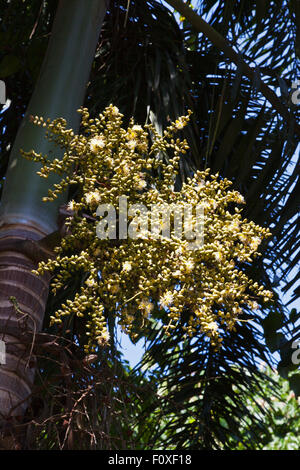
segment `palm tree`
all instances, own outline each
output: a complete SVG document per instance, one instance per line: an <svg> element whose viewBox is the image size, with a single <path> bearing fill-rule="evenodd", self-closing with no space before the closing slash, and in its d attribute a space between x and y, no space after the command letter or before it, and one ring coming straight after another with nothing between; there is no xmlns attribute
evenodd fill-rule
<svg viewBox="0 0 300 470"><path fill-rule="evenodd" d="M11 416L22 415L28 405L27 401L34 379L35 363L23 337L25 331L34 335L41 330L48 295L49 279L35 276L32 272L40 256L49 256L50 247L39 248L38 241L57 230L58 207L64 202L59 200L51 207L46 207L42 202L42 198L52 181L42 181L36 174L36 165L24 160L20 154L20 149L29 150L33 148L54 157L58 155L57 148L46 143L44 133L31 124L31 115L42 115L51 118L64 116L76 132L79 124L79 118L76 112L83 102L87 83L102 23L107 7L105 0L71 1L61 0L58 6L47 51L39 77L11 151L1 202L1 267L0 282L1 286L0 315L0 325L7 352L6 363L0 370L0 414L5 421Z"/></svg>

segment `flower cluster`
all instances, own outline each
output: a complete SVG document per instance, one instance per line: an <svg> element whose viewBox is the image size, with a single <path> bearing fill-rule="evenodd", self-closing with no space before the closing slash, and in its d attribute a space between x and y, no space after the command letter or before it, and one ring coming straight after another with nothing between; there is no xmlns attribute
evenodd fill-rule
<svg viewBox="0 0 300 470"><path fill-rule="evenodd" d="M269 301L271 293L248 278L241 268L243 262L251 262L262 240L270 234L268 230L242 218L243 197L236 191L230 188L231 182L216 175L210 175L209 170L197 172L183 184L180 191L175 191L174 184L181 155L188 151L187 142L175 136L188 122L189 116L181 117L160 135L152 125L138 126L131 120L127 128L123 128L123 116L115 106L110 105L95 119L91 119L87 109L82 108L82 132L78 135L66 127L64 119L51 120L35 117L33 122L47 128L47 137L65 149L63 158L51 160L34 152L23 153L26 157L42 163L38 175L47 178L52 171L62 176L60 182L51 188L45 200L53 200L71 185L77 185L76 199L68 202L70 216L66 222L68 230L60 245L55 250L55 258L39 264L37 273L42 274L46 271L53 273L52 288L54 293L63 288L77 271L83 272L85 281L73 298L66 301L52 318L52 322L61 322L65 314L86 318L88 341L87 350L106 344L109 338L106 326L107 313L114 314L122 327L132 338L146 325L151 315L161 318L167 335L180 323L186 334L193 335L200 330L208 336L212 344L217 347L222 343L221 333L225 328L234 329L243 308L257 306L256 301ZM204 209L204 242L196 249L190 250L188 240L176 236L173 225L168 238L163 231L155 233L140 227L140 237L121 239L98 239L96 229L99 220L96 211L99 204L112 204L117 210L119 197L126 195L129 204L142 204L150 209L154 205L201 205ZM192 227L197 223L196 214L191 214ZM137 214L129 217L128 223L135 221ZM183 319L182 312L189 312L187 321Z"/></svg>

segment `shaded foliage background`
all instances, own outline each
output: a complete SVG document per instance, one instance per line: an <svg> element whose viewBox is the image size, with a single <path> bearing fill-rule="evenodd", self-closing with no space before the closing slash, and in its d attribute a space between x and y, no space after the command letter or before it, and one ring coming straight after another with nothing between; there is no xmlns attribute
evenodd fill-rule
<svg viewBox="0 0 300 470"><path fill-rule="evenodd" d="M273 233L272 241L263 248L263 256L252 265L243 267L253 278L276 290L279 278L283 291L293 290L295 299L299 293L299 274L293 275L299 258L299 226L297 196L299 192L299 148L294 126L299 117L299 108L291 103L291 83L299 77L299 1L198 1L198 11L230 44L248 64L256 68L253 82L243 75L241 66L233 64L201 34L196 33L182 17L180 21L165 4L156 0L141 2L122 0L112 0L98 44L85 102L94 116L110 103L117 105L128 120L132 114L138 123L153 122L159 131L189 109L193 111L191 122L183 134L190 144L190 153L182 160L179 184L195 169L209 168L232 180L236 188L242 192L248 202L243 215L261 225L270 227ZM232 439L250 448L260 443L260 433L256 430L265 426L264 409L256 416L246 405L253 395L262 396L266 393L260 384L265 374L257 367L260 361L275 362L271 354L277 351L280 357L279 370L286 377L298 367L291 363L291 342L299 337L299 314L294 310L290 312L275 293L275 302L257 313L246 311L236 332L224 333L224 348L218 353L213 352L200 331L193 340L182 342L182 329L178 328L170 340L163 337L158 316L151 329L145 332L149 347L143 364L130 373L117 344L113 343L107 359L99 357L98 365L108 364L111 371L116 366L119 378L123 373L136 385L135 393L128 393L135 407L128 409L129 424L123 424L125 432L130 426L135 437L135 447L192 448L232 447ZM0 0L0 78L5 80L10 106L1 113L0 174L3 182L10 149L33 89L47 45L58 0L44 1ZM49 313L66 298L71 297L78 279L62 293L63 298L49 298L44 330L76 343L82 327L79 320L67 319L62 331L48 328ZM292 116L287 123L266 101L260 91L261 79L276 91ZM142 400L137 390L150 382L152 393ZM77 346L75 354L79 361L84 359L82 349ZM41 371L51 375L51 366L42 364ZM120 430L111 426L111 436L118 435ZM113 317L109 318L111 333L115 328ZM247 433L240 429L241 419L245 422ZM58 446L54 437L47 445Z"/></svg>
<svg viewBox="0 0 300 470"><path fill-rule="evenodd" d="M256 430L260 435L260 440L263 450L298 450L300 445L299 435L300 427L299 408L300 398L297 399L294 392L290 389L288 381L280 376L275 370L265 368L265 373L279 386L273 391L267 386L265 381L261 383L268 400L264 400L257 396L253 399L248 401L248 406L253 414L259 414L263 408L269 432L265 433L261 428ZM244 450L245 446L241 443L232 442L232 450ZM247 432L246 426L243 431Z"/></svg>

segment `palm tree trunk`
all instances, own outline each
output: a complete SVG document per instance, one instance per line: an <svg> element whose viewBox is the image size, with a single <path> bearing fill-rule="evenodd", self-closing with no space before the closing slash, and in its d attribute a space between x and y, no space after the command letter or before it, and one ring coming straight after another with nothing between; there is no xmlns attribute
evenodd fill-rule
<svg viewBox="0 0 300 470"><path fill-rule="evenodd" d="M11 154L0 209L0 338L6 343L6 364L0 365L0 419L2 423L12 416L22 416L28 404L27 400L30 394L34 377L34 359L30 359L31 344L26 345L22 336L25 329L33 334L41 330L49 286L49 278L34 276L32 271L36 266L35 252L26 249L26 243L34 243L57 229L57 220L58 208L64 201L60 198L55 203L47 204L42 202L42 197L47 195L47 188L56 181L52 178L43 180L35 174L38 169L37 164L26 160L20 156L20 148L26 151L33 150L55 157L59 157L59 151L45 139L44 130L31 124L30 115L38 115L48 118L64 117L74 130L78 129L79 117L77 110L83 103L86 87L101 27L107 6L107 0L60 0L55 18L47 51L38 81L15 141Z"/></svg>
<svg viewBox="0 0 300 470"><path fill-rule="evenodd" d="M0 232L0 249L8 242L12 246L0 251L0 322L1 340L6 344L5 364L0 365L0 407L2 418L7 420L11 416L22 416L28 405L26 398L31 394L31 388L34 377L34 359L30 357L30 344L26 345L24 340L27 333L41 331L44 312L48 294L49 279L35 276L31 271L36 267L34 262L27 255L13 249L13 243L28 240L38 240L41 236L41 232L35 228L20 224L14 225L5 225Z"/></svg>

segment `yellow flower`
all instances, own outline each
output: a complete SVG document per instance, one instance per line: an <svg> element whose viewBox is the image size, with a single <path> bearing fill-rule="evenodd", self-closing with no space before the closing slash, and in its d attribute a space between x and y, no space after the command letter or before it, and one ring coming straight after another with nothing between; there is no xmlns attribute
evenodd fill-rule
<svg viewBox="0 0 300 470"><path fill-rule="evenodd" d="M212 321L210 322L205 325L205 329L206 329L213 332L217 332L218 330L218 324L214 321Z"/></svg>
<svg viewBox="0 0 300 470"><path fill-rule="evenodd" d="M245 244L249 241L249 239L244 233L240 233L239 236L240 241Z"/></svg>
<svg viewBox="0 0 300 470"><path fill-rule="evenodd" d="M143 130L143 128L139 125L135 125L132 127L132 131L135 132L142 132Z"/></svg>
<svg viewBox="0 0 300 470"><path fill-rule="evenodd" d="M118 107L110 105L111 114L113 115L117 115L119 114L119 110Z"/></svg>
<svg viewBox="0 0 300 470"><path fill-rule="evenodd" d="M189 259L184 262L184 269L187 273L191 273L192 272L194 268L194 264L193 260Z"/></svg>
<svg viewBox="0 0 300 470"><path fill-rule="evenodd" d="M99 192L98 191L94 191L86 194L85 197L87 204L98 203L100 201L101 197Z"/></svg>
<svg viewBox="0 0 300 470"><path fill-rule="evenodd" d="M138 178L136 181L136 186L138 190L142 190L146 188L147 184L145 180L142 178Z"/></svg>
<svg viewBox="0 0 300 470"><path fill-rule="evenodd" d="M255 310L259 309L259 306L257 302L255 301L249 301L248 304L251 309Z"/></svg>
<svg viewBox="0 0 300 470"><path fill-rule="evenodd" d="M67 209L71 211L74 211L74 204L75 204L74 200L70 200L72 201L69 201L67 205Z"/></svg>
<svg viewBox="0 0 300 470"><path fill-rule="evenodd" d="M251 250L256 251L261 242L261 239L258 237L254 237L251 239L250 246Z"/></svg>
<svg viewBox="0 0 300 470"><path fill-rule="evenodd" d="M205 186L205 181L203 180L201 180L197 182L197 186L195 188L197 192L201 191Z"/></svg>
<svg viewBox="0 0 300 470"><path fill-rule="evenodd" d="M126 136L129 141L132 139L135 139L136 137L140 137L140 133L141 134L143 130L141 126L139 125L134 125L133 127L128 129L127 136Z"/></svg>
<svg viewBox="0 0 300 470"><path fill-rule="evenodd" d="M165 308L169 306L169 305L173 303L174 299L174 297L171 291L167 291L163 294L164 295L160 297L159 301L162 307Z"/></svg>
<svg viewBox="0 0 300 470"><path fill-rule="evenodd" d="M95 280L93 278L89 277L85 282L85 283L88 287L92 287L96 285L97 284Z"/></svg>
<svg viewBox="0 0 300 470"><path fill-rule="evenodd" d="M185 252L185 247L182 245L180 245L175 251L175 255L178 257L182 256Z"/></svg>
<svg viewBox="0 0 300 470"><path fill-rule="evenodd" d="M175 121L175 125L176 129L180 130L184 128L186 124L182 119L183 118L180 118Z"/></svg>
<svg viewBox="0 0 300 470"><path fill-rule="evenodd" d="M240 227L240 222L238 220L234 220L234 221L230 223L228 227L230 230L231 231L235 233L238 231L239 231Z"/></svg>
<svg viewBox="0 0 300 470"><path fill-rule="evenodd" d="M175 277L179 278L183 275L182 274L180 270L176 270L175 272L174 270L173 277Z"/></svg>
<svg viewBox="0 0 300 470"><path fill-rule="evenodd" d="M109 343L110 337L109 331L105 330L101 332L101 336L99 336L96 338L99 345L102 346Z"/></svg>
<svg viewBox="0 0 300 470"><path fill-rule="evenodd" d="M125 261L123 264L122 272L123 271L127 273L131 271L132 269L132 263L128 261Z"/></svg>
<svg viewBox="0 0 300 470"><path fill-rule="evenodd" d="M104 137L102 136L96 136L92 138L89 144L90 148L90 150L94 153L96 153L101 149L105 148L106 142Z"/></svg>
<svg viewBox="0 0 300 470"><path fill-rule="evenodd" d="M236 202L240 204L244 204L245 202L245 201L244 197L240 194L238 194L235 199Z"/></svg>
<svg viewBox="0 0 300 470"><path fill-rule="evenodd" d="M216 261L220 262L222 261L224 257L223 253L219 250L218 251L214 253L214 258L215 256Z"/></svg>
<svg viewBox="0 0 300 470"><path fill-rule="evenodd" d="M135 139L131 139L127 142L127 146L128 146L130 150L134 150L137 145L137 141Z"/></svg>

